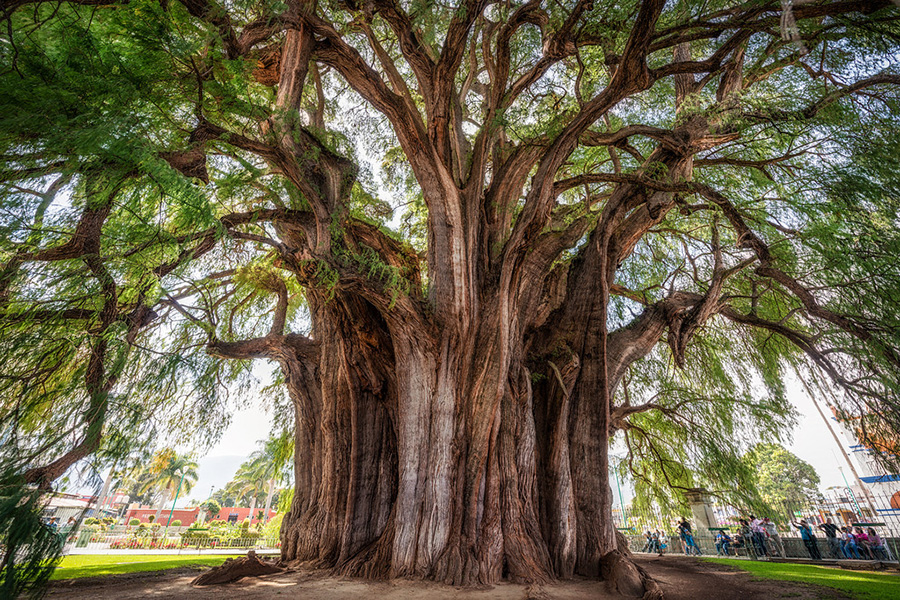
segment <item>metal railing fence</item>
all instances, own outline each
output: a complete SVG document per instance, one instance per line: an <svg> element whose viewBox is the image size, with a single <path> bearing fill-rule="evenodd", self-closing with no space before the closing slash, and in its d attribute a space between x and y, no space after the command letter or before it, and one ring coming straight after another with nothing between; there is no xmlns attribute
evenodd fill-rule
<svg viewBox="0 0 900 600"><path fill-rule="evenodd" d="M900 503L894 495L870 494L866 497L806 498L774 504L763 514L756 514L758 518L768 517L775 525L776 536L749 534L739 520L749 518L751 511L728 505L713 504L711 508L716 522L710 529L698 527L689 510L682 514L664 510L657 506L615 506L614 517L617 527L628 539L630 549L635 552L648 551L658 552L660 548L652 539L653 532L659 531L662 535L659 545L666 544L664 551L677 553L700 552L705 555L734 555L758 558L765 556L781 556L787 558L811 558L815 551L804 543L797 528L790 523L804 519L810 524L815 536L815 547L822 558L833 559L856 558L873 560L896 561L900 553ZM840 528L849 527L854 530L858 526L866 530L873 528L881 540L881 545L859 543L855 549L840 539L841 531L835 540L830 540L819 526L829 519ZM694 524L692 535L696 547L685 547L678 533L677 525L683 516ZM719 530L724 530L732 539L725 549L716 539ZM651 532L651 540L644 535Z"/></svg>

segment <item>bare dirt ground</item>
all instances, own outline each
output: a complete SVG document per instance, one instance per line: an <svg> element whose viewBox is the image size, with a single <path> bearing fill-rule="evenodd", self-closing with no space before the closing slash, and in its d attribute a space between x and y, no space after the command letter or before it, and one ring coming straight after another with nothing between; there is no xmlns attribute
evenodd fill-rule
<svg viewBox="0 0 900 600"><path fill-rule="evenodd" d="M191 587L190 583L200 570L177 569L158 573L120 575L53 583L47 598L54 600L88 599L104 600L161 599L260 600L274 598L296 598L306 600L382 599L389 600L604 600L622 600L621 596L610 595L601 581L569 581L540 586L501 584L483 589L462 589L418 581L366 582L361 580L328 576L324 573L300 571L242 580L231 584L197 588ZM685 557L651 557L635 556L636 561L661 584L667 600L769 600L791 598L796 600L843 599L848 597L835 591L808 585L774 581L754 581L748 574L735 571L729 568Z"/></svg>

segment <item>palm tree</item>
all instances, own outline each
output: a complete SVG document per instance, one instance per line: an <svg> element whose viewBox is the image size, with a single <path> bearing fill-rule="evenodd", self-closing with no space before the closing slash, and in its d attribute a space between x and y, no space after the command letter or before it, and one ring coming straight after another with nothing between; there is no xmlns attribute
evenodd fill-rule
<svg viewBox="0 0 900 600"><path fill-rule="evenodd" d="M150 471L150 467L146 464L136 466L120 474L121 480L119 486L126 489L129 503L134 502L141 504L150 504L153 500L152 481L155 477Z"/></svg>
<svg viewBox="0 0 900 600"><path fill-rule="evenodd" d="M267 440L261 441L262 448L250 454L247 460L239 468L233 480L228 484L227 488L238 496L248 497L250 501L250 519L252 523L258 497L262 491L268 487L263 521L267 519L275 489L275 485L289 479L290 473L288 466L292 465L293 451L293 438L289 431L285 431L277 436L270 436Z"/></svg>
<svg viewBox="0 0 900 600"><path fill-rule="evenodd" d="M279 436L272 436L264 442L263 452L271 466L269 484L264 513L264 522L268 518L276 483L282 483L290 480L292 472L289 467L293 465L294 442L292 433L284 430Z"/></svg>
<svg viewBox="0 0 900 600"><path fill-rule="evenodd" d="M266 464L259 456L244 463L240 466L234 478L228 487L235 491L238 496L250 497L250 513L249 517L252 524L252 522L259 495L265 487L267 482L267 471Z"/></svg>
<svg viewBox="0 0 900 600"><path fill-rule="evenodd" d="M151 487L161 491L162 497L153 522L158 522L162 511L173 491L189 493L194 484L198 478L197 470L198 466L193 460L191 455L180 455L171 449L165 449L156 453L151 463L150 472L153 476L144 487L145 491Z"/></svg>

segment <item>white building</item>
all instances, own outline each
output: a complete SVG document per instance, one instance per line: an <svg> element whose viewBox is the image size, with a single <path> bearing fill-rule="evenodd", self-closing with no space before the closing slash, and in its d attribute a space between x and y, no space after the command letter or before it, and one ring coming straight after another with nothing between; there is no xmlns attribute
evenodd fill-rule
<svg viewBox="0 0 900 600"><path fill-rule="evenodd" d="M833 421L841 435L845 454L849 456L859 477L859 482L851 482L851 490L859 503L871 504L882 519L900 523L900 473L887 471L876 459L875 451L861 443L855 425L855 421L845 421L834 416Z"/></svg>

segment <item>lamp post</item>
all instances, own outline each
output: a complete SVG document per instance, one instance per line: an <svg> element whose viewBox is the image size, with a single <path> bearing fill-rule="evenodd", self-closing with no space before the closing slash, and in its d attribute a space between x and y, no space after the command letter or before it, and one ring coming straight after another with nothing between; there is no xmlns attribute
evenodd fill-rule
<svg viewBox="0 0 900 600"><path fill-rule="evenodd" d="M857 514L859 519L862 520L863 516L856 498L854 493L846 478L843 471L843 467L839 466L839 471L840 471L850 497L856 509Z"/></svg>
<svg viewBox="0 0 900 600"><path fill-rule="evenodd" d="M207 514L206 516L207 509L203 508L202 504L199 515L201 524L205 523ZM206 503L210 500L216 486L211 485L209 494Z"/></svg>

